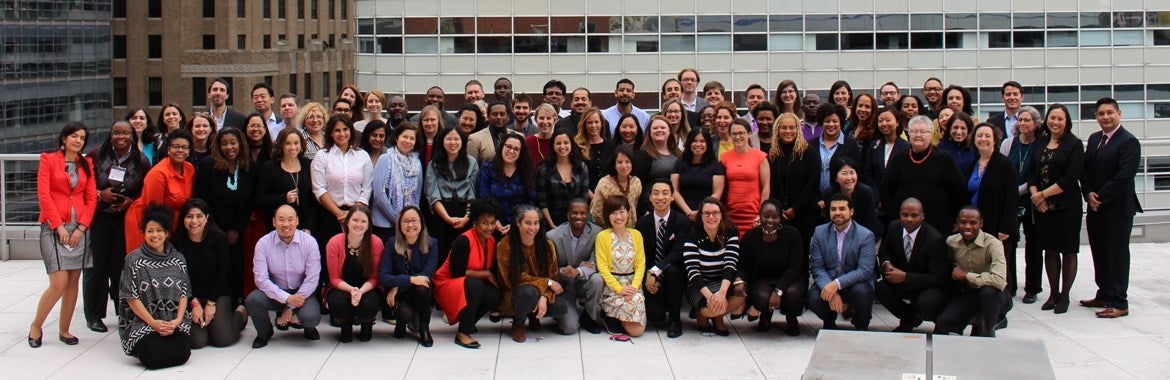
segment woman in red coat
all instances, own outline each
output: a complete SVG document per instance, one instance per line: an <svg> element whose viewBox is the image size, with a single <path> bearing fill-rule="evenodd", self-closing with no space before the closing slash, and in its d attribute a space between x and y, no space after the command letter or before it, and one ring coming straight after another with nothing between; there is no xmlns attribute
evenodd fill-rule
<svg viewBox="0 0 1170 380"><path fill-rule="evenodd" d="M141 223L143 211L152 203L163 204L170 208L174 219L172 225L177 225L178 219L177 212L192 195L195 175L194 166L187 161L193 139L190 133L184 130L178 130L168 134L164 146L167 156L156 164L147 174L144 180L141 196L131 205L126 214L125 229L127 254L144 244Z"/></svg>
<svg viewBox="0 0 1170 380"><path fill-rule="evenodd" d="M40 213L38 221L41 225L40 242L42 255L50 281L49 288L42 293L28 336L28 344L34 348L40 347L43 336L42 326L53 307L61 300L61 315L59 321L59 340L68 345L78 345L78 339L68 332L75 308L78 294L78 285L83 269L93 266L93 258L89 251L89 230L97 205L97 194L92 161L80 154L86 146L88 134L86 126L79 122L70 122L62 130L59 136L59 149L41 154L37 175L37 190Z"/></svg>
<svg viewBox="0 0 1170 380"><path fill-rule="evenodd" d="M459 346L475 349L481 346L470 334L476 332L475 323L490 311L496 310L501 300L498 284L491 270L495 265L495 253L496 245L493 235L495 229L496 215L501 211L493 198L472 200L469 213L473 228L459 235L451 244L451 252L434 276L435 292L435 300L445 313L449 324L459 323L458 331L454 341Z"/></svg>

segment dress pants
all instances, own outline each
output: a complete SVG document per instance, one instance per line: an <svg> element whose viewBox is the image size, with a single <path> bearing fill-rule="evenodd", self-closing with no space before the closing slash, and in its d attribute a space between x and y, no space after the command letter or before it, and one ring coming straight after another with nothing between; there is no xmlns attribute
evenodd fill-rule
<svg viewBox="0 0 1170 380"><path fill-rule="evenodd" d="M781 301L779 309L784 316L795 317L802 314L805 306L806 296L805 292L808 290L808 285L802 281L797 281L782 289ZM762 312L769 312L770 300L778 286L780 278L758 278L753 281L749 294L749 301L751 306Z"/></svg>
<svg viewBox="0 0 1170 380"><path fill-rule="evenodd" d="M648 321L652 323L665 323L671 321L681 320L680 316L686 282L682 267L676 265L672 265L663 270L657 293L651 293L647 290L643 291L646 301L646 309Z"/></svg>
<svg viewBox="0 0 1170 380"><path fill-rule="evenodd" d="M329 291L326 297L330 314L331 320L337 323L351 323L355 318L361 322L373 322L384 301L381 291L375 288L367 292L362 295L357 306L352 305L350 293L339 289L334 288Z"/></svg>
<svg viewBox="0 0 1170 380"><path fill-rule="evenodd" d="M978 289L969 289L953 297L936 319L935 333L961 333L973 316L976 323L986 329L992 328L999 320L1000 316L1006 314L1011 308L1011 295L1005 290L1000 290L992 286L984 286Z"/></svg>
<svg viewBox="0 0 1170 380"><path fill-rule="evenodd" d="M514 312L513 323L525 323L529 314L534 313L538 304L541 295L536 287L529 285L521 285L513 291L511 300ZM562 324L562 320L569 310L568 304L575 300L569 299L561 300L559 296L556 302L551 302L547 304L545 317L551 317L558 322L558 325Z"/></svg>
<svg viewBox="0 0 1170 380"><path fill-rule="evenodd" d="M583 307L584 314L596 322L600 322L602 313L600 303L600 299L604 284L599 274L593 273L586 278L559 276L558 281L564 290L562 294L557 299L573 300L565 303L569 310L563 318L557 320L558 326L567 334L575 333L580 327L580 315Z"/></svg>
<svg viewBox="0 0 1170 380"><path fill-rule="evenodd" d="M886 281L881 281L876 284L876 296L880 303L884 306L896 317L904 321L912 321L916 319L923 321L934 321L942 310L947 306L948 296L944 290L935 288L920 289L911 291L906 288L905 284L893 284Z"/></svg>
<svg viewBox="0 0 1170 380"><path fill-rule="evenodd" d="M177 366L187 363L191 353L190 338L186 333L176 332L170 335L163 336L153 332L141 338L132 349L131 355L137 357L146 369L159 369Z"/></svg>
<svg viewBox="0 0 1170 380"><path fill-rule="evenodd" d="M418 318L419 326L429 326L429 322L434 308L434 300L431 287L412 285L408 287L400 288L396 294L395 299L397 310L397 319L398 323L408 323L414 318Z"/></svg>
<svg viewBox="0 0 1170 380"><path fill-rule="evenodd" d="M94 214L93 224L91 222L90 246L93 257L93 267L84 270L82 280L82 294L84 306L84 314L87 322L102 320L106 317L109 300L117 302L119 298L120 278L126 255L124 225L125 213L108 213L99 211Z"/></svg>
<svg viewBox="0 0 1170 380"><path fill-rule="evenodd" d="M467 304L458 316L458 332L466 334L474 334L477 330L475 326L476 322L489 312L497 310L501 301L501 296L500 292L496 287L477 278L469 277L464 277L464 294Z"/></svg>
<svg viewBox="0 0 1170 380"><path fill-rule="evenodd" d="M247 317L236 313L231 304L230 296L222 296L216 299L217 307L212 321L206 326L200 326L193 323L190 332L191 348L196 349L203 348L209 344L215 347L226 347L235 344L240 338L240 333L247 321Z"/></svg>
<svg viewBox="0 0 1170 380"><path fill-rule="evenodd" d="M1026 293L1031 293L1036 294L1041 292L1043 287L1044 264L1043 251L1040 247L1034 224L1032 220L1032 215L1035 211L1029 206L1020 220L1025 241L1024 245L1025 259L1025 272L1024 289ZM1014 243L1018 248L1018 238Z"/></svg>
<svg viewBox="0 0 1170 380"><path fill-rule="evenodd" d="M273 334L273 327L270 312L281 312L289 306L272 299L259 290L254 290L245 300L247 310L253 325L258 335L267 338L271 338ZM304 328L314 328L320 323L321 317L320 306L316 297L306 297L303 306L292 310ZM296 290L285 290L292 295Z"/></svg>
<svg viewBox="0 0 1170 380"><path fill-rule="evenodd" d="M872 315L872 309L874 302L874 288L871 282L861 282L838 291L844 302L850 306L855 313L851 321L857 331L867 331ZM831 323L835 324L838 313L832 310L827 302L821 298L821 288L813 284L810 288L807 295L808 301L808 308L827 324Z"/></svg>
<svg viewBox="0 0 1170 380"><path fill-rule="evenodd" d="M1095 279L1098 289L1095 298L1106 302L1109 306L1119 309L1128 309L1127 289L1129 281L1131 252L1129 246L1129 239L1133 224L1133 214L1111 210L1106 205L1102 205L1097 212L1089 211L1086 216L1086 226L1094 267Z"/></svg>

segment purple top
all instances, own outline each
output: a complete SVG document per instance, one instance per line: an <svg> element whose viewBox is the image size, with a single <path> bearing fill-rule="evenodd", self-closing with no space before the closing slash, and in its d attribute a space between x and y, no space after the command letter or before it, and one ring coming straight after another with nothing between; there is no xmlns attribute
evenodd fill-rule
<svg viewBox="0 0 1170 380"><path fill-rule="evenodd" d="M319 283L321 267L321 260L318 245L312 236L302 230L295 230L292 241L287 244L283 242L276 231L269 232L257 242L253 263L253 272L257 289L273 300L286 303L291 294L287 290L296 289L296 294L307 298L312 295Z"/></svg>

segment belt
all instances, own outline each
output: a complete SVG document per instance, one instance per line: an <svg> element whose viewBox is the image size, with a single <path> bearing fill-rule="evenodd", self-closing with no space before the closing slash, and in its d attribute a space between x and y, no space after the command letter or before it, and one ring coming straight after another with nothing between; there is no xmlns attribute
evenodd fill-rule
<svg viewBox="0 0 1170 380"><path fill-rule="evenodd" d="M618 276L628 276L636 274L634 273L636 272L620 273L611 272L611 275Z"/></svg>

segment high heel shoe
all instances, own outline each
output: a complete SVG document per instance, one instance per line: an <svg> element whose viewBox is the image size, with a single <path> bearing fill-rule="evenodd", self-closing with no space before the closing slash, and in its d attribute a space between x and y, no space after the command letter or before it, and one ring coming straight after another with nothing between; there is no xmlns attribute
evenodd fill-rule
<svg viewBox="0 0 1170 380"><path fill-rule="evenodd" d="M1070 300L1068 294L1062 294L1059 299L1055 304L1053 310L1055 314L1062 314L1067 312L1070 304Z"/></svg>
<svg viewBox="0 0 1170 380"><path fill-rule="evenodd" d="M28 338L28 343L31 348L38 348L42 346L42 342L43 334L42 337L34 338L33 339L30 335Z"/></svg>
<svg viewBox="0 0 1170 380"><path fill-rule="evenodd" d="M1045 311L1053 310L1058 302L1063 296L1059 293L1055 293L1050 295L1048 299L1042 304L1041 309Z"/></svg>
<svg viewBox="0 0 1170 380"><path fill-rule="evenodd" d="M59 340L67 345L75 345L79 344L79 338L75 337L67 337L63 335L59 335Z"/></svg>

